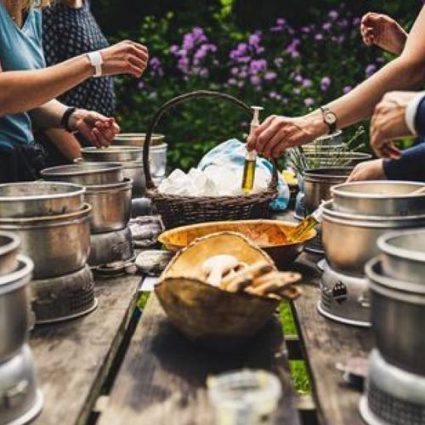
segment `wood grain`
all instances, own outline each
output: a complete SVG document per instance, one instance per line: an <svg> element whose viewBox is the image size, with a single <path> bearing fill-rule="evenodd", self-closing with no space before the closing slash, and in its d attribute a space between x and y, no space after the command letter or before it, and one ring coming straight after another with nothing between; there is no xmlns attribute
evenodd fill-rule
<svg viewBox="0 0 425 425"><path fill-rule="evenodd" d="M317 303L320 298L319 281L319 275L313 266L320 258L303 254L298 263L298 267L303 271L308 283L303 287L304 293L293 305L297 323L311 377L319 420L321 424L332 425L365 425L358 414L358 403L361 394L347 386L342 379L342 374L335 367L336 362L342 362L352 357L366 357L373 345L371 330L340 324L323 317L317 312Z"/></svg>
<svg viewBox="0 0 425 425"><path fill-rule="evenodd" d="M79 425L85 424L105 380L111 364L121 342L135 308L140 276L125 276L117 278L97 281L95 290L98 301L98 308L92 313L82 318L58 324L39 326L31 334L30 343L36 362L39 380L45 399L43 412L34 424L41 425Z"/></svg>
<svg viewBox="0 0 425 425"><path fill-rule="evenodd" d="M299 425L299 418L294 406L294 395L289 375L287 359L280 326L275 320L247 346L231 353L224 353L205 349L190 342L170 325L155 295L151 295L131 342L130 346L111 393L108 405L101 416L98 425L152 424L159 425L214 425L213 411L208 402L205 385L208 375L245 367L272 370L280 377L283 387L283 396L280 403L279 414L279 423L290 425Z"/></svg>

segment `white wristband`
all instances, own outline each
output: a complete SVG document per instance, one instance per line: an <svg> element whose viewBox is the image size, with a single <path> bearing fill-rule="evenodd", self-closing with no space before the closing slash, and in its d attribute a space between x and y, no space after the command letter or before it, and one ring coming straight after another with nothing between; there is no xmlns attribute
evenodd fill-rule
<svg viewBox="0 0 425 425"><path fill-rule="evenodd" d="M102 56L99 51L94 51L96 52L91 52L87 54L91 64L94 68L95 70L94 77L101 77L102 75L102 70L103 60Z"/></svg>
<svg viewBox="0 0 425 425"><path fill-rule="evenodd" d="M425 96L425 92L421 92L411 100L408 104L406 108L405 115L405 121L407 126L412 134L416 136L417 134L415 126L415 123L417 112L418 107L421 101Z"/></svg>

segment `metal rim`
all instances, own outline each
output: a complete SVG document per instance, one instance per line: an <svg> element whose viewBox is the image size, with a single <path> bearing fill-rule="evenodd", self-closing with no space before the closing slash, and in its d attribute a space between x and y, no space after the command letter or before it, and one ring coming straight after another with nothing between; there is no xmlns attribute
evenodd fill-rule
<svg viewBox="0 0 425 425"><path fill-rule="evenodd" d="M18 235L11 232L0 231L0 237L8 238L11 240L10 241L0 247L0 256L3 255L7 254L19 248L21 241L20 237Z"/></svg>
<svg viewBox="0 0 425 425"><path fill-rule="evenodd" d="M116 140L122 140L138 138L146 138L146 133L120 133L113 139ZM165 135L163 134L157 133L153 133L152 136L152 140L165 139Z"/></svg>
<svg viewBox="0 0 425 425"><path fill-rule="evenodd" d="M373 414L369 408L368 404L367 397L366 395L362 395L362 396L359 403L359 411L362 418L368 425L388 425L387 423L381 420Z"/></svg>
<svg viewBox="0 0 425 425"><path fill-rule="evenodd" d="M69 177L90 175L116 171L122 170L123 168L122 164L118 162L103 162L101 163L97 162L93 163L81 162L77 164L72 164L63 166L59 166L47 168L41 171L41 176L52 177ZM87 164L88 169L81 169ZM93 167L95 169L90 170L89 167ZM69 168L72 171L64 171ZM61 170L63 172L56 172Z"/></svg>
<svg viewBox="0 0 425 425"><path fill-rule="evenodd" d="M117 146L111 145L110 147L101 149L94 147L89 147L81 149L82 154L99 154L107 153L107 154L111 153L115 154L116 153L131 152L138 153L143 152L143 148L141 147L129 146Z"/></svg>
<svg viewBox="0 0 425 425"><path fill-rule="evenodd" d="M315 139L312 143L318 142L322 142L325 140L334 138L338 137L342 135L342 130L339 129L334 132L334 133L326 135L321 136Z"/></svg>
<svg viewBox="0 0 425 425"><path fill-rule="evenodd" d="M131 189L133 184L133 180L130 178L125 178L123 182L101 185L88 185L86 186L87 190L87 195L91 194L95 194L105 192L109 192L115 190L129 190Z"/></svg>
<svg viewBox="0 0 425 425"><path fill-rule="evenodd" d="M333 208L333 200L323 203L324 216L330 221L341 224L365 227L388 228L391 223L407 223L411 221L425 220L425 214L408 216L383 216L361 215L354 214L337 211Z"/></svg>
<svg viewBox="0 0 425 425"><path fill-rule="evenodd" d="M425 285L403 281L389 277L385 275L381 274L381 262L378 256L366 263L365 267L365 271L370 283L371 289L391 298L408 302L424 304L425 302ZM417 300L419 296L422 300Z"/></svg>
<svg viewBox="0 0 425 425"><path fill-rule="evenodd" d="M85 187L81 185L71 183L61 182L51 182L37 181L29 183L34 184L34 183L47 186L52 185L66 187L75 189L75 191L63 193L55 193L43 195L17 196L12 197L0 196L0 203L7 202L31 201L52 200L66 198L72 196L76 196L85 194ZM0 184L0 188L10 186L28 186L29 182L24 182L22 183L18 183Z"/></svg>
<svg viewBox="0 0 425 425"><path fill-rule="evenodd" d="M385 254L389 254L389 255L410 261L425 262L425 255L420 252L416 250L411 250L404 248L398 248L390 244L390 240L409 235L423 234L425 238L425 230L420 230L414 231L408 230L406 231L396 231L385 234L378 238L377 243L379 249Z"/></svg>
<svg viewBox="0 0 425 425"><path fill-rule="evenodd" d="M351 187L356 186L364 186L372 184L382 185L389 184L387 181L374 180L376 181L358 182L347 183L341 184L336 186L331 189L332 194L346 198L357 199L362 199L366 198L382 200L395 199L399 200L405 198L409 199L419 197L424 197L425 194L412 194L394 195L380 194L358 193L344 191L343 188ZM391 181L391 184L399 184L405 186L415 186L419 189L425 187L424 183L417 182L401 181Z"/></svg>
<svg viewBox="0 0 425 425"><path fill-rule="evenodd" d="M372 326L371 322L359 321L343 318L339 316L334 315L324 310L321 304L321 300L317 304L317 309L319 313L323 316L336 322L341 323L347 325L360 327L365 328L369 328Z"/></svg>
<svg viewBox="0 0 425 425"><path fill-rule="evenodd" d="M367 159L372 157L372 155L370 154L358 152L339 152L338 155L338 159L343 159L347 160L352 159ZM306 152L305 155L308 158L313 158L328 159L332 162L332 158L327 154L318 154Z"/></svg>
<svg viewBox="0 0 425 425"><path fill-rule="evenodd" d="M44 402L44 398L42 393L38 388L36 391L36 395L34 404L30 409L17 419L5 425L23 425L27 424L35 419L41 412L43 408Z"/></svg>
<svg viewBox="0 0 425 425"><path fill-rule="evenodd" d="M28 283L31 278L32 272L34 268L34 264L32 260L28 257L24 255L18 255L17 258L18 262L18 266L17 270L9 274L0 277L0 294L3 294L5 291L8 292L19 287L23 286Z"/></svg>
<svg viewBox="0 0 425 425"><path fill-rule="evenodd" d="M82 209L74 212L58 215L39 217L17 218L0 218L0 227L8 226L8 229L16 229L18 230L22 228L22 226L28 225L32 228L41 227L54 224L59 225L63 225L67 224L72 221L87 217L91 214L92 208L90 204L84 203Z"/></svg>
<svg viewBox="0 0 425 425"><path fill-rule="evenodd" d="M340 179L343 177L348 177L351 172L352 172L353 168L351 167L322 167L315 169L307 169L304 173L304 181L316 181L313 179L317 179L321 182L326 182L326 180L331 180ZM338 171L345 172L348 174L325 174L324 171Z"/></svg>

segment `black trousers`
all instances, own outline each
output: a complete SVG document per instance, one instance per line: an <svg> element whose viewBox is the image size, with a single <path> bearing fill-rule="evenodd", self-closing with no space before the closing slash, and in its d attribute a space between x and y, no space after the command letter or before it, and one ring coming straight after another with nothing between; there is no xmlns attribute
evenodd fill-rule
<svg viewBox="0 0 425 425"><path fill-rule="evenodd" d="M31 144L18 144L11 148L0 147L0 183L7 183L37 180L40 176L40 171L45 168L46 160L46 155L43 148L37 143Z"/></svg>

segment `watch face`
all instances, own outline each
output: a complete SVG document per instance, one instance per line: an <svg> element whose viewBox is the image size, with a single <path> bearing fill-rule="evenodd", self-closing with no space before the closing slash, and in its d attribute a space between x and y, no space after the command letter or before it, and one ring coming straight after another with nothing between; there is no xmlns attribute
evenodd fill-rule
<svg viewBox="0 0 425 425"><path fill-rule="evenodd" d="M330 112L325 115L325 120L327 124L331 125L335 124L337 119L334 113Z"/></svg>

